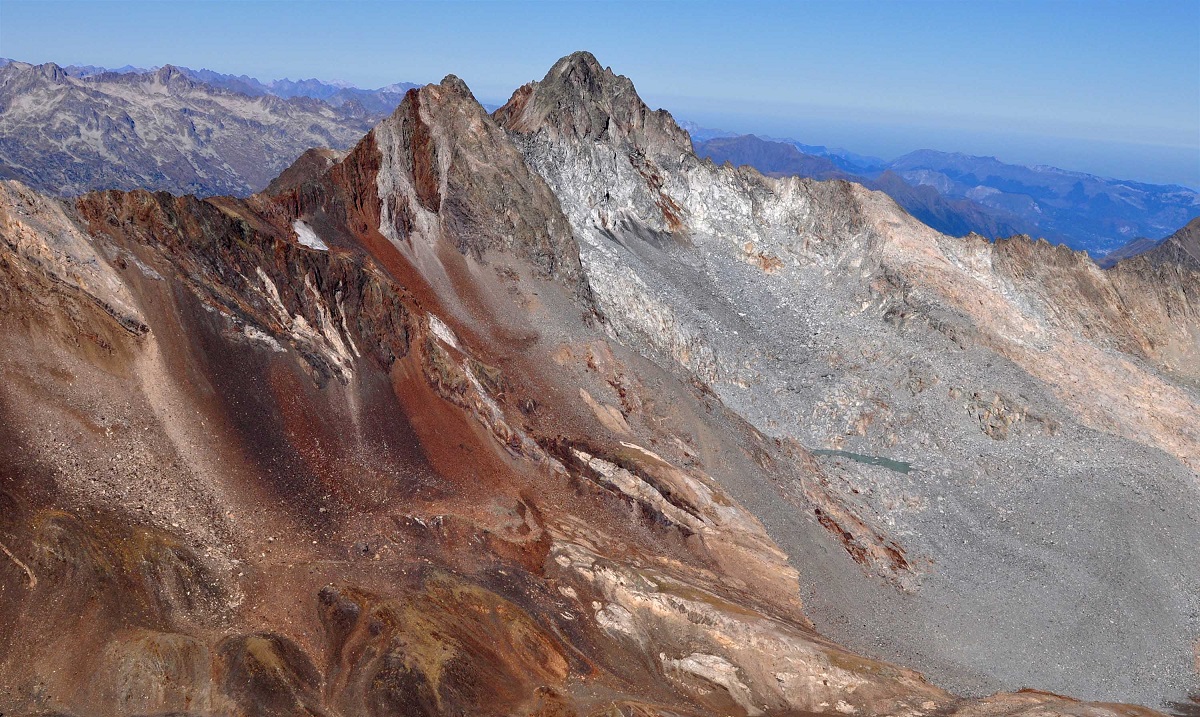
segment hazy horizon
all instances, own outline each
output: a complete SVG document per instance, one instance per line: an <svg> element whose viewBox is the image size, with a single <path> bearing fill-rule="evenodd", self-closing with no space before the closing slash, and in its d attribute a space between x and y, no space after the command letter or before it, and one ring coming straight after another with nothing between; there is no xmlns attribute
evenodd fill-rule
<svg viewBox="0 0 1200 717"><path fill-rule="evenodd" d="M118 67L174 64L267 80L313 78L373 88L398 82L432 82L451 72L463 78L481 101L500 103L520 84L540 78L558 57L585 48L616 72L631 77L647 104L668 109L678 118L734 132L787 137L890 159L921 148L996 157L1015 164L1041 164L1126 180L1200 188L1200 3L1012 2L948 3L813 2L792 4L575 3L558 4L519 2L423 3L28 2L6 0L0 6L0 53L21 61Z"/></svg>

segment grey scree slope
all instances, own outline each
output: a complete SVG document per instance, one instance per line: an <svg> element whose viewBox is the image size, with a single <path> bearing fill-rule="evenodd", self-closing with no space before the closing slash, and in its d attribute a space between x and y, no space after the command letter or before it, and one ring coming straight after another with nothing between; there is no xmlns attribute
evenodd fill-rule
<svg viewBox="0 0 1200 717"><path fill-rule="evenodd" d="M1196 405L1197 388L1084 335L1043 299L1039 286L1025 287L996 267L998 249L982 241L944 237L908 217L886 197L846 183L771 179L695 159L685 135L664 112L649 112L625 77L615 76L583 52L562 60L542 81L520 89L496 116L558 196L576 234L592 291L612 333L645 354L693 375L766 435L912 463L909 474L836 456L819 457L834 479L825 489L902 547L910 567L860 566L798 506L802 485L729 485L736 498L756 512L799 570L809 613L820 631L848 647L919 668L944 687L973 695L1031 686L1091 700L1122 700L1160 707L1200 689L1194 666L1200 595L1200 494L1196 470L1161 446L1122 426L1101 432L1087 394L1124 367L1155 385L1165 380L1186 405ZM1067 402L1046 375L1010 359L1027 351L1070 357L1080 345L1088 350L1068 380L1083 381L1081 397ZM1122 422L1122 405L1105 397L1095 399ZM980 313L966 313L979 291Z"/></svg>

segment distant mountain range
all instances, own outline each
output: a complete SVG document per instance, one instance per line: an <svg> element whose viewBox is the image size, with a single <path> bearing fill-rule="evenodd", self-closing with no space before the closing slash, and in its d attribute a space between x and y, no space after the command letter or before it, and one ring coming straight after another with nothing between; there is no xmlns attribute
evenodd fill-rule
<svg viewBox="0 0 1200 717"><path fill-rule="evenodd" d="M60 67L52 63L35 65L7 60L0 63L0 178L16 178L42 191L69 196L91 190L144 188L202 195L226 194L243 196L262 189L310 147L347 149L396 107L411 83L368 91L311 80L260 82L256 79L168 66L149 71L128 67L113 72L94 67Z"/></svg>
<svg viewBox="0 0 1200 717"><path fill-rule="evenodd" d="M294 80L283 78L264 82L244 74L240 75L227 74L205 69L197 70L181 66L174 66L175 70L194 81L253 97L271 95L283 98L305 97L324 101L335 107L357 102L367 112L388 114L398 105L407 91L420 85L408 82L397 83L374 89L363 89L344 81L324 81L313 78ZM143 68L127 65L116 69L90 65L73 65L62 68L71 77L93 77L109 73L124 74L145 74L157 71L161 67ZM0 59L0 66L12 60Z"/></svg>
<svg viewBox="0 0 1200 717"><path fill-rule="evenodd" d="M945 233L960 236L973 232L994 239L1015 234L1030 234L1102 257L1132 242L1145 242L1144 237L1162 238L1200 214L1200 194L1179 185L1157 185L1107 178L1045 166L1028 167L1001 162L995 158L927 150L913 152L891 161L799 142L728 133L685 123L698 153L716 162L748 165L774 176L796 175L821 179L847 179L887 193L916 218Z"/></svg>

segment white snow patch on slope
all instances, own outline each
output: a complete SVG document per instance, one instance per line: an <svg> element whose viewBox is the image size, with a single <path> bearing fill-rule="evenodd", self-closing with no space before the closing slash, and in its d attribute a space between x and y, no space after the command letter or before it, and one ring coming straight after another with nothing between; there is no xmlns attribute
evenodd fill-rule
<svg viewBox="0 0 1200 717"><path fill-rule="evenodd" d="M313 249L324 251L328 251L328 247L319 237L311 227L301 220L298 219L293 222L293 227L300 243Z"/></svg>
<svg viewBox="0 0 1200 717"><path fill-rule="evenodd" d="M430 329L437 337L450 346L461 351L457 338L452 329L437 317L432 314L428 315Z"/></svg>

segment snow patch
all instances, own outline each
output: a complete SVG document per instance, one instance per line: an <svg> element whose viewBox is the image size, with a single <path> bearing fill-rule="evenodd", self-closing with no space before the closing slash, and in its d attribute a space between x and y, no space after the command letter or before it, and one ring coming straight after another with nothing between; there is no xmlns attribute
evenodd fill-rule
<svg viewBox="0 0 1200 717"><path fill-rule="evenodd" d="M311 227L301 220L298 219L293 222L293 228L297 235L298 241L302 244L310 248L322 251L328 251L328 247L320 238Z"/></svg>
<svg viewBox="0 0 1200 717"><path fill-rule="evenodd" d="M452 329L437 317L429 313L428 318L431 331L446 344L460 351L462 350Z"/></svg>

